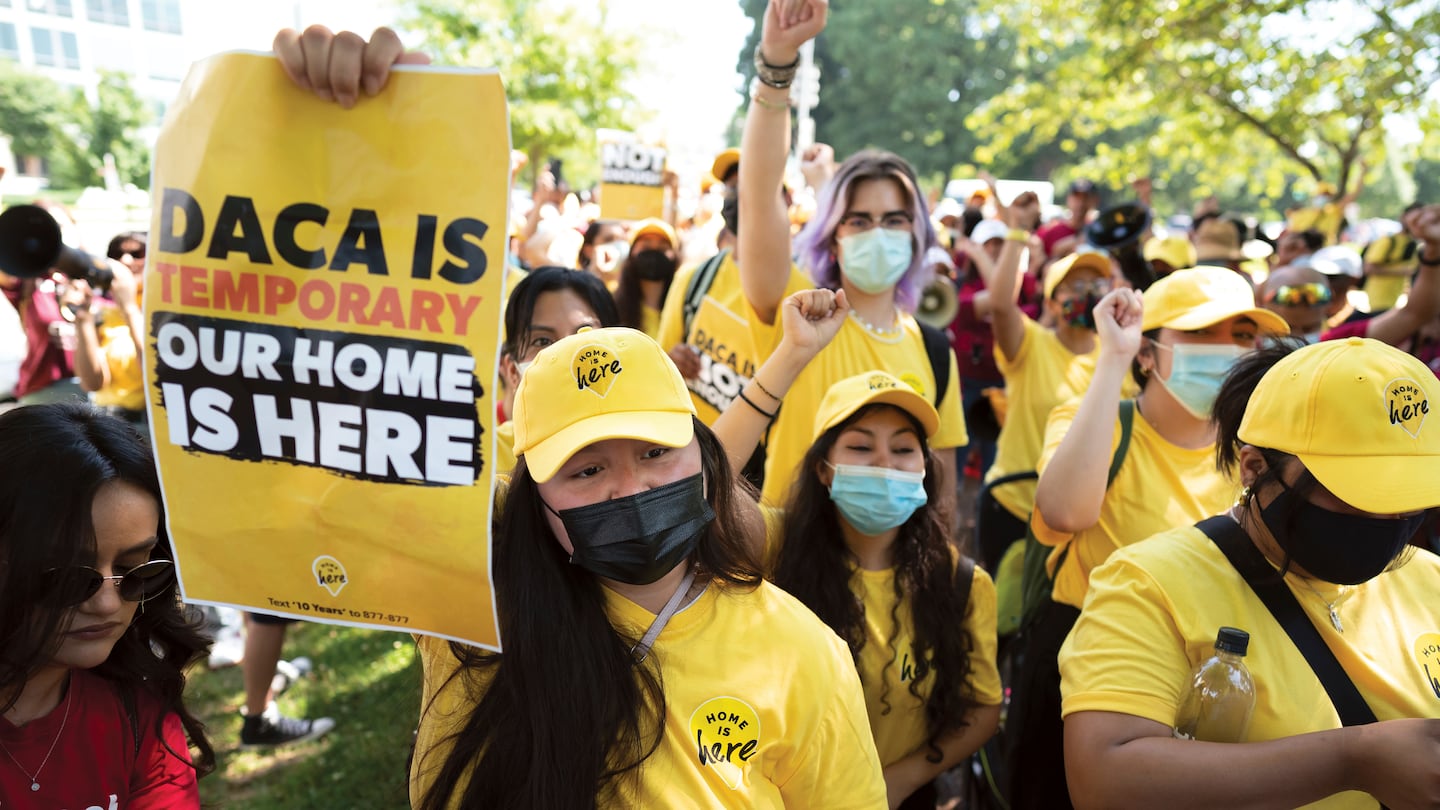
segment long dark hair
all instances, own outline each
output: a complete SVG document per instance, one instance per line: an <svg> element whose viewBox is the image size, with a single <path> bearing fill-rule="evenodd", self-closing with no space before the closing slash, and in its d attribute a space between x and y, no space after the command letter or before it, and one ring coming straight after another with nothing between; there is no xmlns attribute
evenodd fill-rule
<svg viewBox="0 0 1440 810"><path fill-rule="evenodd" d="M630 651L638 640L612 626L606 615L604 591L596 576L570 563L549 526L539 492L522 456L518 462L493 538L493 568L503 654L486 653L457 643L450 646L461 665L454 675L475 705L469 716L449 740L449 749L419 810L439 810L456 802L466 807L546 808L591 808L615 799L621 782L639 779L639 767L662 743L665 705L662 673L654 654L638 664ZM733 474L715 434L695 420L708 498L716 516L701 538L692 558L700 581L718 580L717 586L753 588L761 582L761 568L743 531L739 505L733 497Z"/></svg>
<svg viewBox="0 0 1440 810"><path fill-rule="evenodd" d="M935 743L941 735L967 725L966 713L978 704L968 683L972 669L970 655L976 644L963 623L969 606L960 600L955 581L955 557L945 528L948 519L939 507L938 469L919 422L901 409L914 428L925 456L927 505L914 513L900 528L893 546L896 605L891 617L898 633L898 605L908 600L913 625L912 648L918 666L908 691L924 702L930 761L938 762L941 754ZM801 601L845 641L857 663L865 642L864 607L850 588L858 563L844 542L839 514L817 472L844 429L874 410L892 405L868 405L820 436L806 453L784 515L782 540L772 580ZM935 675L928 699L919 694L918 686L931 671ZM888 710L888 692L880 697Z"/></svg>
<svg viewBox="0 0 1440 810"><path fill-rule="evenodd" d="M620 325L643 331L643 295L641 289L641 278L636 269L636 263L644 260L638 258L649 251L632 251L622 263L615 295L615 299ZM664 281L660 297L662 304L668 295L674 276L674 272Z"/></svg>
<svg viewBox="0 0 1440 810"><path fill-rule="evenodd" d="M161 495L153 460L145 440L128 425L85 404L69 403L21 407L0 416L0 468L10 473L0 478L0 699L6 709L14 703L27 680L52 658L61 641L60 631L72 608L52 605L47 590L58 583L40 573L47 571L73 572L74 566L95 564L96 544L91 505L103 485L123 481L151 495L161 513L153 559L174 559L166 532ZM91 670L125 695L148 691L164 706L152 731L162 741L165 714L175 712L198 753L193 765L201 776L214 769L214 754L200 722L187 711L182 698L186 680L184 669L204 655L210 643L183 611L173 581L166 590L146 603L103 663ZM189 760L166 745L172 756Z"/></svg>
<svg viewBox="0 0 1440 810"><path fill-rule="evenodd" d="M523 357L530 338L529 331L536 304L542 294L558 291L572 291L588 304L603 327L617 326L620 322L614 299L602 281L593 274L557 266L543 266L532 271L514 287L509 296L504 312L505 342L501 351L517 361Z"/></svg>

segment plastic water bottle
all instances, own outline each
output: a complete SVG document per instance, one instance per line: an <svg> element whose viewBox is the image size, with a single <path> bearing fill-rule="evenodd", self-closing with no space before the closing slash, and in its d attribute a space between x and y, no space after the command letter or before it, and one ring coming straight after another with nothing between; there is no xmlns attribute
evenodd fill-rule
<svg viewBox="0 0 1440 810"><path fill-rule="evenodd" d="M1174 733L1176 737L1211 742L1235 743L1245 741L1255 702L1255 689L1253 679L1243 660L1248 648L1249 636L1245 631L1229 627L1221 627L1215 643L1215 655L1201 664L1194 673L1190 689L1178 712Z"/></svg>

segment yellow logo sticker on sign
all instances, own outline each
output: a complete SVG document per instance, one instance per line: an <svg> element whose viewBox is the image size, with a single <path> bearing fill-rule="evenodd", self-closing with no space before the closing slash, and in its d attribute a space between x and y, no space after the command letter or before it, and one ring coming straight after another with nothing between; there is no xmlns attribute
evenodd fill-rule
<svg viewBox="0 0 1440 810"><path fill-rule="evenodd" d="M397 68L384 91L348 110L294 87L272 56L234 52L195 64L167 118L156 148L150 280L144 287L149 339L145 354L151 417L169 528L185 599L321 621L425 633L499 649L489 565L494 391L507 228L509 134L503 84L493 71L428 68Z"/></svg>

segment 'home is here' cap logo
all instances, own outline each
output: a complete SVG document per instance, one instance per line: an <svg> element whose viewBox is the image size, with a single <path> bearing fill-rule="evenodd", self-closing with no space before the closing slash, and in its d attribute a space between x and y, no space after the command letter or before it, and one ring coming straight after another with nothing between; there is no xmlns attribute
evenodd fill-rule
<svg viewBox="0 0 1440 810"><path fill-rule="evenodd" d="M601 399L606 397L623 369L620 360L606 347L596 344L588 344L577 351L572 362L572 370L579 390L588 390Z"/></svg>
<svg viewBox="0 0 1440 810"><path fill-rule="evenodd" d="M1398 378L1385 385L1385 395L1390 424L1399 426L1416 439L1429 411L1428 397L1419 384L1409 378Z"/></svg>

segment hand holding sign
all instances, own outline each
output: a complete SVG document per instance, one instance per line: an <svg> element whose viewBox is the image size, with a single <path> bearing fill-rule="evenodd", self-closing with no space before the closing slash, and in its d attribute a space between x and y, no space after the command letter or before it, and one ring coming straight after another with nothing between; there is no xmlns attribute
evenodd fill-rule
<svg viewBox="0 0 1440 810"><path fill-rule="evenodd" d="M375 96L383 89L394 64L425 65L430 63L429 55L417 52L406 52L395 31L384 27L376 29L368 43L355 33L345 31L335 34L322 25L312 25L302 33L286 28L276 35L272 47L287 75L301 88L312 91L327 101L336 100L345 108L353 107L362 88L367 96Z"/></svg>

